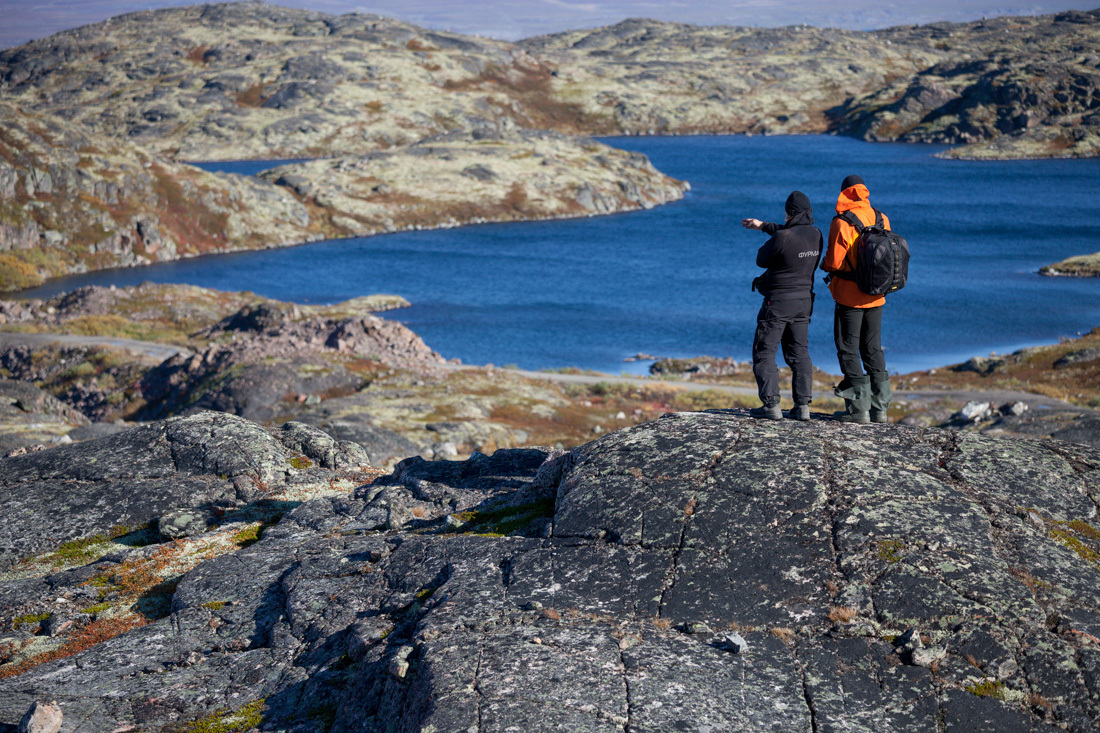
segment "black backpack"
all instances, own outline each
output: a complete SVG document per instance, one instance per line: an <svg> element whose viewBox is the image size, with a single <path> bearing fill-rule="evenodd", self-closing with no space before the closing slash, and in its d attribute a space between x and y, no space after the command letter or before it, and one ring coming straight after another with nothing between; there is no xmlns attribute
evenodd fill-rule
<svg viewBox="0 0 1100 733"><path fill-rule="evenodd" d="M853 270L832 272L833 276L853 281L863 293L873 296L886 295L902 289L907 282L910 253L907 241L896 233L886 230L881 212L874 208L876 220L874 225L865 226L852 211L847 211L837 216L855 228L859 234L853 245L857 260Z"/></svg>

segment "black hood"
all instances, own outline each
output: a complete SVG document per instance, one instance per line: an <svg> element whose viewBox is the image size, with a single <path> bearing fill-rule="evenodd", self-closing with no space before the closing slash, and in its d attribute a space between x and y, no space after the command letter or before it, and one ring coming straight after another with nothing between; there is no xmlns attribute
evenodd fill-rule
<svg viewBox="0 0 1100 733"><path fill-rule="evenodd" d="M787 227L806 225L812 225L814 221L812 211L812 207L810 201L806 195L799 191L794 191L788 197L785 204L785 211L789 218L786 223Z"/></svg>

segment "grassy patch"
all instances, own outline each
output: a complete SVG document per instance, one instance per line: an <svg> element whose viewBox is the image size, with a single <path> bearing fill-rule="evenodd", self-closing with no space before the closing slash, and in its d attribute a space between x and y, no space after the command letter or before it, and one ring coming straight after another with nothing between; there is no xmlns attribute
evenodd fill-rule
<svg viewBox="0 0 1100 733"><path fill-rule="evenodd" d="M16 629L21 626L28 625L32 625L37 626L49 618L52 614L48 612L44 613L38 614L26 614L15 618L12 622L12 628Z"/></svg>
<svg viewBox="0 0 1100 733"><path fill-rule="evenodd" d="M234 711L221 710L195 721L168 728L173 733L240 733L259 727L263 719L263 709L267 698L262 698L246 705Z"/></svg>
<svg viewBox="0 0 1100 733"><path fill-rule="evenodd" d="M313 465L312 461L307 456L299 456L289 459L289 462L292 467L299 470L307 469Z"/></svg>
<svg viewBox="0 0 1100 733"><path fill-rule="evenodd" d="M994 680L982 680L968 685L964 688L970 693L980 697L987 697L999 700L1005 700L1007 696L1007 688L1002 682Z"/></svg>
<svg viewBox="0 0 1100 733"><path fill-rule="evenodd" d="M229 603L225 601L210 601L212 602L203 603L202 607L212 611L221 609Z"/></svg>
<svg viewBox="0 0 1100 733"><path fill-rule="evenodd" d="M117 525L106 533L69 541L61 544L55 551L39 559L39 561L48 563L55 567L60 567L68 565L82 565L103 555L108 544L124 537L130 533L129 527L122 525ZM33 558L23 562L34 562Z"/></svg>
<svg viewBox="0 0 1100 733"><path fill-rule="evenodd" d="M462 529L464 533L501 537L525 528L538 518L553 517L555 503L552 498L528 504L480 511L471 511L459 513L454 516L466 523Z"/></svg>
<svg viewBox="0 0 1100 733"><path fill-rule="evenodd" d="M902 540L896 538L891 540L882 540L877 543L876 557L881 560L893 564L901 561L904 557L903 553L906 548L906 543Z"/></svg>

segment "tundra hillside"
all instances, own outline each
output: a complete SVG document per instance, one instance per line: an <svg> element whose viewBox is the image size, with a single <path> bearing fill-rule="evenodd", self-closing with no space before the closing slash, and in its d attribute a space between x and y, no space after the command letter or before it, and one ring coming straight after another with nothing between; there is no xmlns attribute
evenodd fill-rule
<svg viewBox="0 0 1100 733"><path fill-rule="evenodd" d="M590 134L734 132L772 133L834 131L873 140L927 141L968 144L953 155L1008 158L1097 154L1100 11L902 27L869 32L793 27L770 29L695 26L636 19L601 29L576 31L509 43L425 30L402 22L367 14L331 15L252 2L143 11L63 33L0 53L0 88L14 104L82 123L106 135L120 136L176 158L193 160L344 155L402 145L452 130L535 128Z"/></svg>

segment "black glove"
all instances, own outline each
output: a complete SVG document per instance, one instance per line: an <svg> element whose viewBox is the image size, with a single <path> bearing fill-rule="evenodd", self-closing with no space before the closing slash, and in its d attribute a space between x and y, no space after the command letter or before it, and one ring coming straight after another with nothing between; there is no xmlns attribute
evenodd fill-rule
<svg viewBox="0 0 1100 733"><path fill-rule="evenodd" d="M752 292L757 292L758 288L762 287L764 278L763 276L759 276L754 278L752 282Z"/></svg>

